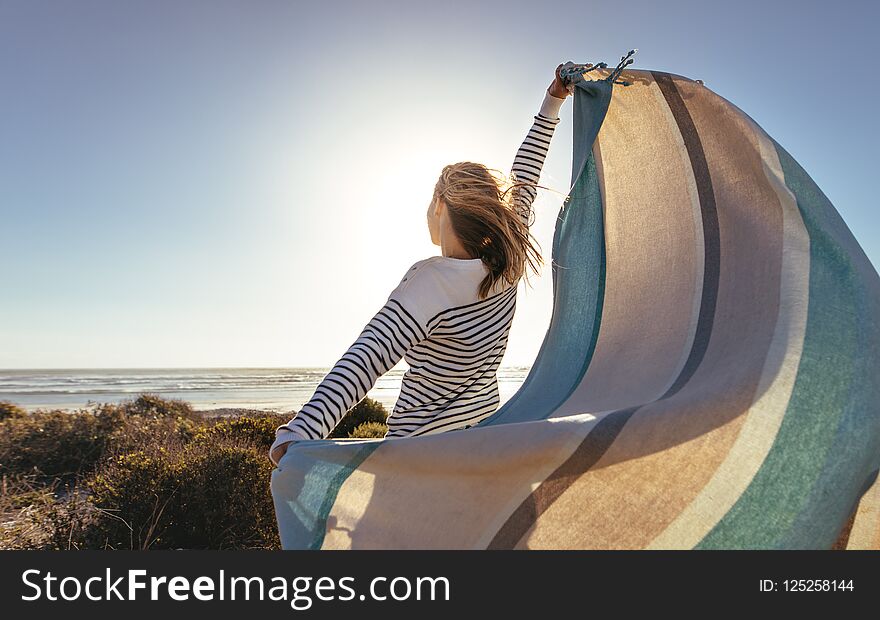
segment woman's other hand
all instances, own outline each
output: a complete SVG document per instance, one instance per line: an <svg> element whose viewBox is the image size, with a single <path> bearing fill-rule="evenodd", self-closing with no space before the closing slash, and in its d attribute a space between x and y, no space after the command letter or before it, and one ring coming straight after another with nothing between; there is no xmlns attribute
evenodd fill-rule
<svg viewBox="0 0 880 620"><path fill-rule="evenodd" d="M280 445L275 448L270 455L270 459L273 460L276 465L285 454L288 448L291 444L295 443L295 439L291 441L287 442Z"/></svg>
<svg viewBox="0 0 880 620"><path fill-rule="evenodd" d="M555 76L553 81L548 88L549 94L555 97L563 99L567 97L570 93L566 86L564 85L560 76L560 70L563 65L561 62L556 68L555 72Z"/></svg>

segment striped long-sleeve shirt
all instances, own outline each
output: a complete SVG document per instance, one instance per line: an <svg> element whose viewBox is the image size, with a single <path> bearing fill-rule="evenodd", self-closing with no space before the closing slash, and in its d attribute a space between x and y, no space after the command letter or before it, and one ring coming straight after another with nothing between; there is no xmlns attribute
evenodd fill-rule
<svg viewBox="0 0 880 620"><path fill-rule="evenodd" d="M484 300L476 292L489 270L481 260L433 256L412 265L351 346L318 386L311 398L288 424L279 427L270 451L291 440L325 439L348 411L365 397L378 378L404 359L409 366L403 377L399 397L389 417L386 437L414 436L467 428L494 413L500 402L496 372L507 346L507 340L515 310L517 286L500 281ZM563 100L547 93L533 123L516 154L511 171L516 181L530 184L515 188L513 203L528 226L539 179Z"/></svg>

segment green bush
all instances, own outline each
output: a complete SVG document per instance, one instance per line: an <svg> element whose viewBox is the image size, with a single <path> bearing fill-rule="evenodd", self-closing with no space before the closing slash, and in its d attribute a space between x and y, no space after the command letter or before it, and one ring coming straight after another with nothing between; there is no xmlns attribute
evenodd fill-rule
<svg viewBox="0 0 880 620"><path fill-rule="evenodd" d="M87 481L91 503L98 511L79 534L79 545L90 548L136 549L157 548L220 549L243 548L278 548L277 528L269 485L272 465L261 448L221 437L214 443L194 442L174 451L163 447L142 450L113 458Z"/></svg>
<svg viewBox="0 0 880 620"><path fill-rule="evenodd" d="M232 418L223 418L216 421L211 425L204 426L194 435L194 440L201 443L215 441L219 439L226 439L236 442L242 442L255 445L268 450L274 441L276 428L290 420L290 416L265 414L267 415L249 415Z"/></svg>
<svg viewBox="0 0 880 620"><path fill-rule="evenodd" d="M355 438L384 438L387 429L387 425L377 422L366 422L357 426L351 433L350 437Z"/></svg>
<svg viewBox="0 0 880 620"><path fill-rule="evenodd" d="M0 549L114 549L179 548L196 549L279 548L277 527L270 489L271 461L266 457L277 427L289 421L290 414L255 413L236 417L202 417L186 402L145 393L119 404L100 404L73 412L40 410L29 414L12 403L0 403ZM384 437L387 412L376 400L365 398L348 412L329 437Z"/></svg>
<svg viewBox="0 0 880 620"><path fill-rule="evenodd" d="M0 474L34 474L45 480L58 477L69 481L79 473L91 470L101 458L109 446L111 434L124 424L124 419L115 412L99 413L80 411L69 413L61 411L38 411L24 417L7 418L0 425Z"/></svg>
<svg viewBox="0 0 880 620"><path fill-rule="evenodd" d="M365 397L346 414L328 436L330 438L341 438L350 437L355 428L364 423L373 422L385 424L388 414L384 406L377 401L369 397Z"/></svg>
<svg viewBox="0 0 880 620"><path fill-rule="evenodd" d="M147 444L185 443L193 438L205 420L183 401L165 400L147 394L121 404L104 404L71 412L56 410L38 410L28 415L16 413L15 408L9 408L10 415L0 419L0 474L35 474L46 482L55 477L69 482L79 474L88 474L106 454L131 451Z"/></svg>
<svg viewBox="0 0 880 620"><path fill-rule="evenodd" d="M27 415L26 411L22 408L9 401L0 401L0 421L7 420L5 419L23 417Z"/></svg>
<svg viewBox="0 0 880 620"><path fill-rule="evenodd" d="M165 398L149 393L141 393L133 400L124 402L118 406L124 413L130 416L138 416L154 418L170 417L175 418L183 418L199 422L203 417L194 411L192 407L188 402L179 399Z"/></svg>
<svg viewBox="0 0 880 620"><path fill-rule="evenodd" d="M134 416L126 419L124 424L115 429L109 440L109 452L114 455L135 451L146 445L154 444L168 447L181 446L190 441L202 430L202 425L184 418L155 418Z"/></svg>

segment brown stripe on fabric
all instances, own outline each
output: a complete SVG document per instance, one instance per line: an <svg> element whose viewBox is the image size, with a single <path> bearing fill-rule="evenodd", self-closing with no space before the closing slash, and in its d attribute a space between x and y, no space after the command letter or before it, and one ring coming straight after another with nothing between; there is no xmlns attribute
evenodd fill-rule
<svg viewBox="0 0 880 620"><path fill-rule="evenodd" d="M487 549L513 549L524 534L536 520L565 490L575 480L597 462L613 442L636 408L631 408L611 413L602 418L578 446L574 453L540 484L538 488L521 503L502 526L488 545Z"/></svg>
<svg viewBox="0 0 880 620"><path fill-rule="evenodd" d="M666 72L650 71L668 104L684 141L695 179L702 215L704 246L704 280L701 303L697 328L691 352L679 376L663 397L667 398L680 390L692 376L704 357L712 329L717 298L720 267L720 238L717 209L708 163L695 125L671 76Z"/></svg>

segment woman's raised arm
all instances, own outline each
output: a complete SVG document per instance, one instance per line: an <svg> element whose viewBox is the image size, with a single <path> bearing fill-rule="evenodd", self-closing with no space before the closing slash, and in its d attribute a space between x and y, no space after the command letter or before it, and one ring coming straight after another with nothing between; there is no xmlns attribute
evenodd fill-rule
<svg viewBox="0 0 880 620"><path fill-rule="evenodd" d="M511 168L511 172L515 182L527 183L527 185L516 186L512 191L514 204L525 224L530 225L531 206L537 194L536 188L556 125L560 122L559 111L569 93L559 77L560 64L556 69L555 79L548 88L538 114L533 117L534 121L516 154Z"/></svg>

